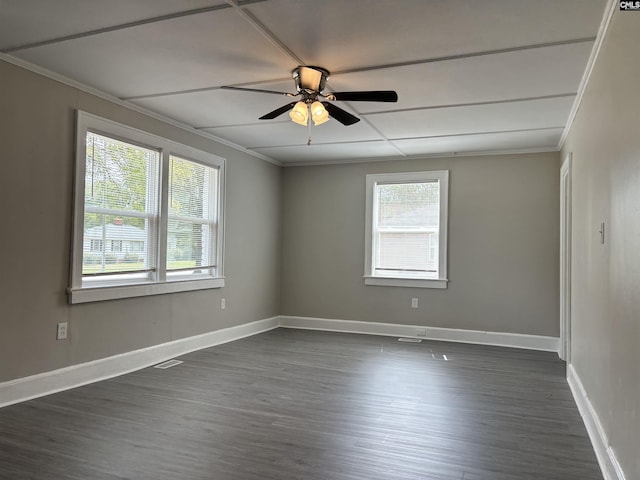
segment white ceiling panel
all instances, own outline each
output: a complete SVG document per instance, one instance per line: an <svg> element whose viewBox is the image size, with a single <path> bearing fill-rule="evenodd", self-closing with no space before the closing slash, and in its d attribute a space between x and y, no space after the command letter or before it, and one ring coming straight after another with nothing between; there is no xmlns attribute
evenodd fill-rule
<svg viewBox="0 0 640 480"><path fill-rule="evenodd" d="M165 21L17 52L17 56L120 97L126 97L177 90L200 88L252 81L263 81L286 76L293 66L290 58L264 39L262 35L233 10L228 9Z"/></svg>
<svg viewBox="0 0 640 480"><path fill-rule="evenodd" d="M414 110L389 114L374 114L367 116L368 120L389 139L393 139L419 137L529 129L564 126L574 99L573 97L550 99L448 108Z"/></svg>
<svg viewBox="0 0 640 480"><path fill-rule="evenodd" d="M225 4L224 0L108 0L20 0L18 1L0 1L0 50L23 45L115 26L121 24L144 20L185 11Z"/></svg>
<svg viewBox="0 0 640 480"><path fill-rule="evenodd" d="M603 13L604 2L600 0L455 0L440 1L408 0L383 1L377 0L326 0L320 1L273 0L247 7L265 26L307 63L322 66L332 71L468 53L594 36Z"/></svg>
<svg viewBox="0 0 640 480"><path fill-rule="evenodd" d="M329 82L334 91L361 90L396 90L399 98L397 103L379 103L363 102L353 105L359 112L370 112L426 106L461 104L475 102L544 96L577 92L593 42L573 44L431 63L332 76Z"/></svg>
<svg viewBox="0 0 640 480"><path fill-rule="evenodd" d="M240 144L248 148L254 148L280 146L306 146L309 136L308 128L296 124L288 120L288 116L284 115L282 121L278 120L263 121L260 125L240 126L206 129L205 131L235 143ZM332 119L318 127L312 126L311 130L312 144L319 144L349 142L356 142L372 140L382 140L381 136L364 121L347 127Z"/></svg>
<svg viewBox="0 0 640 480"><path fill-rule="evenodd" d="M277 147L271 147L256 149L257 152L272 158L276 158L284 164L291 163L298 164L322 162L338 162L353 159L362 159L392 157L398 157L399 153L398 150L388 143L383 141L375 142L350 143L338 144L316 144L299 146Z"/></svg>
<svg viewBox="0 0 640 480"><path fill-rule="evenodd" d="M136 104L164 115L169 116L189 125L200 128L255 123L259 122L259 117L297 99L291 97L247 92L218 90L204 91L204 92L146 98L131 100ZM274 88L280 92L282 85L262 85L258 88ZM281 118L288 119L285 113ZM293 91L292 87L284 91ZM291 87L292 83L286 87Z"/></svg>
<svg viewBox="0 0 640 480"><path fill-rule="evenodd" d="M401 140L392 141L404 154L413 156L420 155L432 155L471 152L543 149L548 148L553 149L557 147L563 129L550 129L514 132L508 132L488 134L477 134Z"/></svg>

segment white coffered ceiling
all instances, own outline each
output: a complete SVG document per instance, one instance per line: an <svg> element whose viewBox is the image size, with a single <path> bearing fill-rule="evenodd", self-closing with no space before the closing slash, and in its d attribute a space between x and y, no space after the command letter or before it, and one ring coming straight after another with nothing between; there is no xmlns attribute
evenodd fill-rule
<svg viewBox="0 0 640 480"><path fill-rule="evenodd" d="M0 0L0 49L2 53L43 68L172 119L286 165L473 152L557 149L597 33L607 0L77 0ZM307 145L308 129L290 122L287 115L263 122L257 118L292 100L282 96L219 89L226 85L294 92L290 71L298 65L318 65L331 71L327 91L372 90L397 90L398 103L338 102L339 106L362 118L359 123L346 127L334 120L312 129L313 144Z"/></svg>

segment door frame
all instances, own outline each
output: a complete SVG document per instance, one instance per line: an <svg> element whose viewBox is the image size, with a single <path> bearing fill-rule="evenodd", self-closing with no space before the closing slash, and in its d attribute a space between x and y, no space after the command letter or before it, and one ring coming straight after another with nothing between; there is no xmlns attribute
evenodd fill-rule
<svg viewBox="0 0 640 480"><path fill-rule="evenodd" d="M569 364L571 363L571 261L572 189L572 154L571 152L566 155L560 171L560 341L559 356Z"/></svg>

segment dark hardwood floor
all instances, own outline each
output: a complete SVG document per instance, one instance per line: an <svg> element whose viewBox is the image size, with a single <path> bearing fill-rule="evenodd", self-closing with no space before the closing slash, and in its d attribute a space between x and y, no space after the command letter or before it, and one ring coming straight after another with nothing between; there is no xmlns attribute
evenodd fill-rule
<svg viewBox="0 0 640 480"><path fill-rule="evenodd" d="M593 450L565 379L565 365L552 353L440 342L400 343L396 338L280 329L179 357L184 363L166 370L149 368L113 379L0 409L0 478L10 480L124 479L173 480L517 480L537 479L578 480L602 479Z"/></svg>

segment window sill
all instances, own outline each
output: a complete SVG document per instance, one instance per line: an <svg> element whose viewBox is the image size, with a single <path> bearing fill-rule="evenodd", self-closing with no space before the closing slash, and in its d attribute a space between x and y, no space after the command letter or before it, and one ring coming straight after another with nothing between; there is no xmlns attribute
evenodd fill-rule
<svg viewBox="0 0 640 480"><path fill-rule="evenodd" d="M365 276L364 281L365 285L384 286L405 287L420 288L424 288L447 289L448 279L427 279L405 278L370 276Z"/></svg>
<svg viewBox="0 0 640 480"><path fill-rule="evenodd" d="M179 280L161 283L147 283L131 285L122 285L70 288L68 290L68 300L70 304L75 304L117 299L137 297L164 294L209 289L222 288L225 284L225 277L214 278L195 280Z"/></svg>

